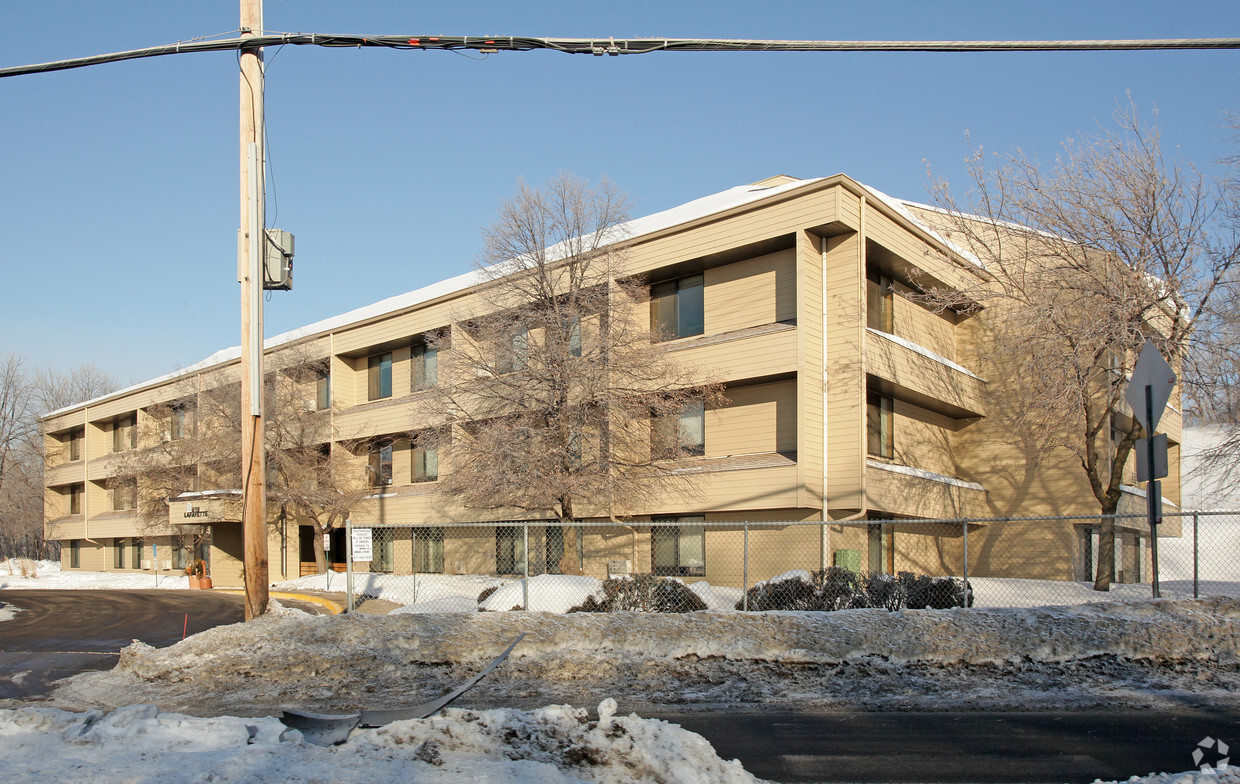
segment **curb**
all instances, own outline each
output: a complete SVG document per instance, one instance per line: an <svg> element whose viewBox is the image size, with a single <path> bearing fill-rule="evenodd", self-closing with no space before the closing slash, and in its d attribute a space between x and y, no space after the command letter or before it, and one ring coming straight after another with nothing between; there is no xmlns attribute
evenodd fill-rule
<svg viewBox="0 0 1240 784"><path fill-rule="evenodd" d="M331 615L338 615L344 612L344 606L334 601L319 597L300 593L282 592L269 592L269 597L280 599L285 599L305 602L317 605L327 609ZM215 591L217 592L238 595L244 595L244 591L229 589Z"/></svg>

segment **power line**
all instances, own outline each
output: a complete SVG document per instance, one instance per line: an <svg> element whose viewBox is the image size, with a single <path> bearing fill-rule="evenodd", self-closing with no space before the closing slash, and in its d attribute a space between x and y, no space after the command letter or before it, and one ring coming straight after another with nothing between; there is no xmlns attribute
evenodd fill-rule
<svg viewBox="0 0 1240 784"><path fill-rule="evenodd" d="M282 33L207 41L199 40L37 64L0 68L0 78L85 67L119 61L193 52L226 51L284 45L363 48L372 47L412 50L474 50L486 52L548 50L566 53L616 56L664 51L777 52L1039 52L1240 49L1240 38L1067 40L1012 41L853 41L649 38L565 38L383 35L375 36L325 34Z"/></svg>

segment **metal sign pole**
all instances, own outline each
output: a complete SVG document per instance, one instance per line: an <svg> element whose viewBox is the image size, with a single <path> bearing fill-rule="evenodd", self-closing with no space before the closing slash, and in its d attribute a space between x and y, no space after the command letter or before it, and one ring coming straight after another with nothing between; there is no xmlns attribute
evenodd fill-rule
<svg viewBox="0 0 1240 784"><path fill-rule="evenodd" d="M1157 528L1161 515L1160 483L1156 480L1155 459L1155 450L1153 400L1152 384L1146 384L1144 388L1145 395L1147 432L1146 436L1147 458L1151 476L1147 484L1147 503L1151 550L1152 594L1153 598L1161 598L1158 568L1158 537ZM1141 557L1138 551L1137 558Z"/></svg>

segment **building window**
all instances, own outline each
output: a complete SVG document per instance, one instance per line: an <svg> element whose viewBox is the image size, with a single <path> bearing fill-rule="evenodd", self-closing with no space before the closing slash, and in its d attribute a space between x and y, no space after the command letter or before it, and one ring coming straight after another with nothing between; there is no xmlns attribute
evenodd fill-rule
<svg viewBox="0 0 1240 784"><path fill-rule="evenodd" d="M172 552L172 568L175 570L184 570L188 565L188 550L185 535L173 537L171 542Z"/></svg>
<svg viewBox="0 0 1240 784"><path fill-rule="evenodd" d="M374 400L389 398L392 394L392 353L388 352L368 357L368 400Z"/></svg>
<svg viewBox="0 0 1240 784"><path fill-rule="evenodd" d="M194 408L189 405L182 404L174 407L171 414L169 434L172 440L182 440L192 435L194 428Z"/></svg>
<svg viewBox="0 0 1240 784"><path fill-rule="evenodd" d="M412 529L414 539L413 543L414 565L414 573L442 573L444 569L444 528L439 526L432 527L416 527Z"/></svg>
<svg viewBox="0 0 1240 784"><path fill-rule="evenodd" d="M112 509L119 511L136 509L137 505L136 480L121 480L115 482L111 485L112 505Z"/></svg>
<svg viewBox="0 0 1240 784"><path fill-rule="evenodd" d="M411 455L412 459L412 483L438 481L438 447L427 444L419 447L416 436L412 443Z"/></svg>
<svg viewBox="0 0 1240 784"><path fill-rule="evenodd" d="M126 538L115 538L113 541L113 567L116 569L125 569L125 560Z"/></svg>
<svg viewBox="0 0 1240 784"><path fill-rule="evenodd" d="M84 439L84 429L75 429L69 435L68 452L68 461L76 461L82 459L82 446Z"/></svg>
<svg viewBox="0 0 1240 784"><path fill-rule="evenodd" d="M891 279L873 270L867 272L867 326L888 333L894 333L893 324L893 284Z"/></svg>
<svg viewBox="0 0 1240 784"><path fill-rule="evenodd" d="M894 457L893 422L893 398L871 393L867 397L867 450L869 455L890 459Z"/></svg>
<svg viewBox="0 0 1240 784"><path fill-rule="evenodd" d="M670 459L683 456L700 456L704 454L704 405L702 401L691 401L676 415L657 418L654 423L652 448L656 459Z"/></svg>
<svg viewBox="0 0 1240 784"><path fill-rule="evenodd" d="M522 528L513 526L498 526L496 530L496 570L498 574L525 574L525 542Z"/></svg>
<svg viewBox="0 0 1240 784"><path fill-rule="evenodd" d="M144 553L144 539L135 537L132 540L131 568L137 570L142 568L142 557Z"/></svg>
<svg viewBox="0 0 1240 784"><path fill-rule="evenodd" d="M500 373L506 373L524 370L528 366L529 343L529 328L518 328L512 333L507 345L501 344L498 348L502 354L499 358L498 366Z"/></svg>
<svg viewBox="0 0 1240 784"><path fill-rule="evenodd" d="M658 340L667 340L703 334L704 324L703 275L695 275L651 285L651 328Z"/></svg>
<svg viewBox="0 0 1240 784"><path fill-rule="evenodd" d="M81 555L81 540L75 539L69 541L69 564L70 568L80 568L81 562L80 553Z"/></svg>
<svg viewBox="0 0 1240 784"><path fill-rule="evenodd" d="M111 451L118 453L136 447L136 438L135 415L129 415L114 421L112 427L113 442Z"/></svg>
<svg viewBox="0 0 1240 784"><path fill-rule="evenodd" d="M574 357L582 357L582 339L581 322L580 317L573 317L564 324L565 329L564 336L569 354Z"/></svg>
<svg viewBox="0 0 1240 784"><path fill-rule="evenodd" d="M411 355L412 360L411 377L411 388L414 392L434 388L438 382L438 350L424 343L413 344Z"/></svg>
<svg viewBox="0 0 1240 784"><path fill-rule="evenodd" d="M704 517L689 517L653 518L651 523L674 522L678 525L652 524L651 533L653 571L656 575L671 576L705 576L705 536Z"/></svg>
<svg viewBox="0 0 1240 784"><path fill-rule="evenodd" d="M76 515L82 514L82 502L84 494L84 485L80 484L75 484L70 486L69 491L69 515Z"/></svg>
<svg viewBox="0 0 1240 784"><path fill-rule="evenodd" d="M331 407L331 382L330 369L327 367L321 367L316 370L315 382L316 384L316 410L325 410Z"/></svg>
<svg viewBox="0 0 1240 784"><path fill-rule="evenodd" d="M394 569L394 529L387 528L371 529L376 535L374 542L374 559L370 565L370 572L391 574Z"/></svg>
<svg viewBox="0 0 1240 784"><path fill-rule="evenodd" d="M372 445L369 457L368 471L370 484L374 487L391 485L393 480L392 468L393 464L393 441L387 440Z"/></svg>
<svg viewBox="0 0 1240 784"><path fill-rule="evenodd" d="M870 523L867 527L867 566L870 574L894 574L894 530L892 524Z"/></svg>

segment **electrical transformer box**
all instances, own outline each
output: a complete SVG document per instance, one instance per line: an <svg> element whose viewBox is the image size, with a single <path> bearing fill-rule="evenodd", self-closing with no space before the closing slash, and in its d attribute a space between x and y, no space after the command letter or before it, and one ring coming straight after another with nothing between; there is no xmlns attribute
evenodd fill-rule
<svg viewBox="0 0 1240 784"><path fill-rule="evenodd" d="M264 280L263 289L268 290L291 290L293 285L292 270L293 272L294 236L289 232L277 229L269 229L265 231L266 237L264 256Z"/></svg>

